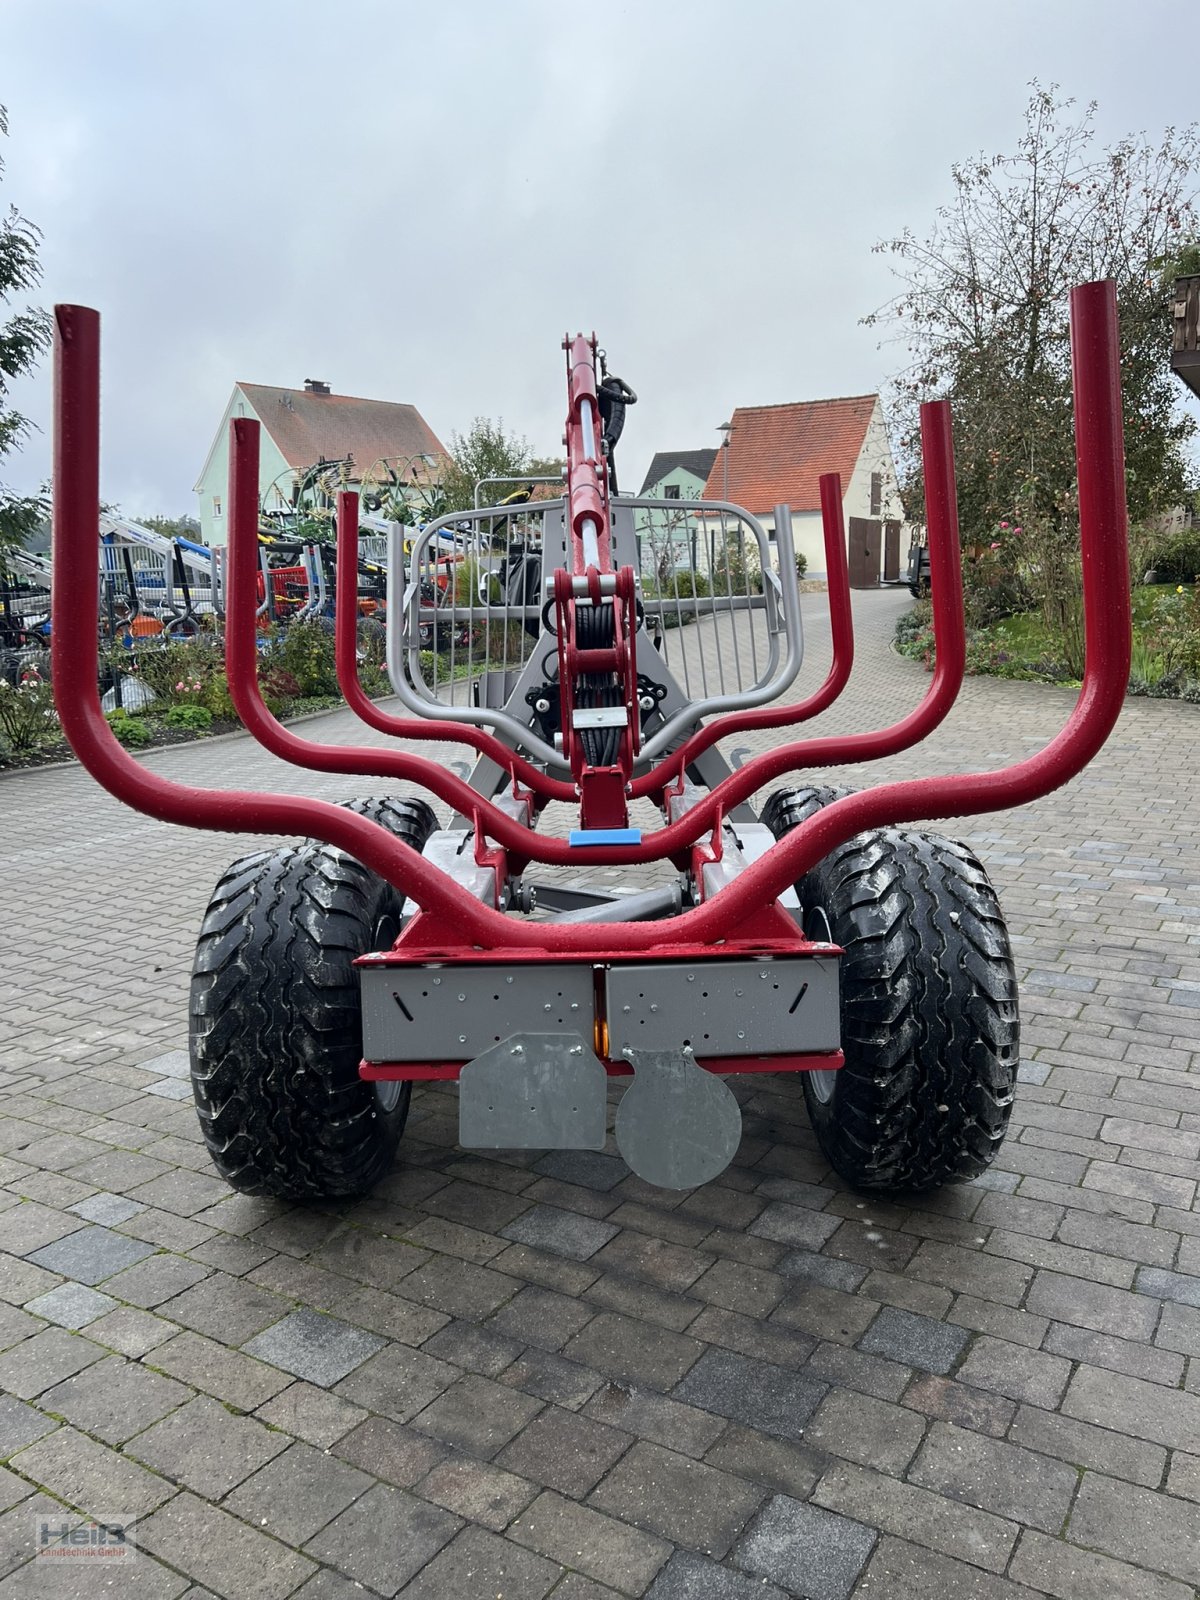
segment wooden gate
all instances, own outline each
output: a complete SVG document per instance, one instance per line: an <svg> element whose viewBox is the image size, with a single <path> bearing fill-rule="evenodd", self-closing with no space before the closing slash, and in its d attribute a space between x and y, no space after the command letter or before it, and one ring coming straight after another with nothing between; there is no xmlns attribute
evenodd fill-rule
<svg viewBox="0 0 1200 1600"><path fill-rule="evenodd" d="M852 516L848 520L848 562L850 587L859 589L879 587L880 576L882 526L879 521Z"/></svg>
<svg viewBox="0 0 1200 1600"><path fill-rule="evenodd" d="M884 523L885 536L883 577L885 582L898 582L900 575L900 535L901 525L899 521L890 520Z"/></svg>

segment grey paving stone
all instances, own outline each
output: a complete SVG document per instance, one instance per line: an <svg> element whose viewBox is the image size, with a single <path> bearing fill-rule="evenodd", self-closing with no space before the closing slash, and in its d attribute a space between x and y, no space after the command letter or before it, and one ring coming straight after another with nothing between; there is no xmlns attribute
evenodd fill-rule
<svg viewBox="0 0 1200 1600"><path fill-rule="evenodd" d="M724 1418L714 1417L704 1410L669 1399L651 1390L610 1381L598 1389L585 1407L585 1414L627 1433L687 1455L700 1457L727 1427Z"/></svg>
<svg viewBox="0 0 1200 1600"><path fill-rule="evenodd" d="M178 1049L163 1053L147 1060L137 1063L140 1071L162 1077L170 1077L181 1080L190 1078L190 1062L188 1050Z"/></svg>
<svg viewBox="0 0 1200 1600"><path fill-rule="evenodd" d="M436 1464L419 1483L420 1496L470 1521L500 1532L535 1498L541 1486L493 1464L458 1455L452 1455Z"/></svg>
<svg viewBox="0 0 1200 1600"><path fill-rule="evenodd" d="M498 1465L516 1474L575 1498L586 1496L631 1444L631 1435L552 1405L530 1421L513 1441L502 1450L496 1459Z"/></svg>
<svg viewBox="0 0 1200 1600"><path fill-rule="evenodd" d="M875 1530L815 1506L803 1504L784 1496L774 1497L735 1547L732 1559L741 1568L812 1600L847 1600L875 1543Z"/></svg>
<svg viewBox="0 0 1200 1600"><path fill-rule="evenodd" d="M967 1331L900 1308L884 1306L857 1345L860 1350L941 1375L951 1372L969 1337Z"/></svg>
<svg viewBox="0 0 1200 1600"><path fill-rule="evenodd" d="M956 1499L1056 1535L1063 1526L1079 1478L1074 1468L1026 1449L943 1423L935 1423L909 1473L909 1481Z"/></svg>
<svg viewBox="0 0 1200 1600"><path fill-rule="evenodd" d="M1191 1585L1200 1584L1200 1522L1193 1503L1142 1489L1093 1473L1084 1473L1067 1536L1071 1543L1102 1552L1151 1571L1169 1575Z"/></svg>
<svg viewBox="0 0 1200 1600"><path fill-rule="evenodd" d="M290 1308L278 1297L246 1281L216 1271L203 1281L162 1304L158 1309L161 1315L208 1336L223 1344L239 1346L282 1317Z"/></svg>
<svg viewBox="0 0 1200 1600"><path fill-rule="evenodd" d="M876 1398L843 1390L834 1390L825 1397L807 1424L805 1439L808 1446L901 1476L921 1442L925 1425L923 1419L912 1411Z"/></svg>
<svg viewBox="0 0 1200 1600"><path fill-rule="evenodd" d="M152 1246L100 1226L85 1227L30 1254L29 1259L38 1265L84 1284L95 1285L122 1269L153 1254Z"/></svg>
<svg viewBox="0 0 1200 1600"><path fill-rule="evenodd" d="M1071 1373L1071 1362L1061 1357L1031 1350L1006 1341L983 1336L976 1340L957 1374L963 1383L991 1390L1045 1409L1053 1409L1061 1398Z"/></svg>
<svg viewBox="0 0 1200 1600"><path fill-rule="evenodd" d="M880 1541L855 1593L855 1600L893 1600L897 1597L920 1596L938 1600L1038 1600L1038 1593L944 1555L891 1536L884 1536Z"/></svg>
<svg viewBox="0 0 1200 1600"><path fill-rule="evenodd" d="M375 1480L367 1474L308 1444L294 1443L243 1481L224 1501L224 1507L254 1527L262 1527L289 1545L300 1546L371 1487Z"/></svg>
<svg viewBox="0 0 1200 1600"><path fill-rule="evenodd" d="M379 1478L403 1488L412 1487L449 1454L449 1447L384 1417L368 1417L332 1446L335 1454Z"/></svg>
<svg viewBox="0 0 1200 1600"><path fill-rule="evenodd" d="M313 1384L328 1388L343 1379L383 1346L385 1340L322 1314L306 1309L292 1313L248 1342L244 1353L268 1362Z"/></svg>
<svg viewBox="0 0 1200 1600"><path fill-rule="evenodd" d="M140 1545L203 1584L218 1595L245 1600L284 1600L304 1579L316 1570L315 1563L186 1492L170 1500L137 1528Z"/></svg>
<svg viewBox="0 0 1200 1600"><path fill-rule="evenodd" d="M1190 1587L1103 1556L1026 1529L1011 1567L1011 1577L1033 1589L1054 1596L1056 1600L1120 1600L1192 1600Z"/></svg>
<svg viewBox="0 0 1200 1600"><path fill-rule="evenodd" d="M541 1410L543 1402L475 1375L467 1375L451 1386L413 1419L413 1426L452 1446L489 1459L506 1444Z"/></svg>
<svg viewBox="0 0 1200 1600"><path fill-rule="evenodd" d="M116 1356L109 1356L45 1392L41 1405L111 1445L119 1446L188 1400L191 1392L177 1382Z"/></svg>
<svg viewBox="0 0 1200 1600"><path fill-rule="evenodd" d="M211 1500L219 1499L287 1447L288 1439L249 1417L236 1416L207 1396L200 1395L127 1443L125 1451L157 1472Z"/></svg>
<svg viewBox="0 0 1200 1600"><path fill-rule="evenodd" d="M1038 1271L1027 1296L1025 1306L1028 1311L1050 1317L1057 1321L1128 1339L1147 1340L1152 1337L1160 1308L1150 1297L1064 1275L1050 1271Z"/></svg>
<svg viewBox="0 0 1200 1600"><path fill-rule="evenodd" d="M1065 1416L1022 1405L1008 1434L1009 1441L1080 1467L1085 1467L1151 1487L1157 1487L1161 1482L1167 1463L1167 1451L1161 1446Z"/></svg>
<svg viewBox="0 0 1200 1600"><path fill-rule="evenodd" d="M636 1443L590 1495L589 1504L686 1547L719 1558L724 1555L764 1497L764 1491L756 1485L653 1444Z"/></svg>
<svg viewBox="0 0 1200 1600"><path fill-rule="evenodd" d="M38 1313L34 1310L35 1300L27 1302L30 1311L20 1310L8 1305L0 1304L0 1350L7 1350L38 1331L43 1325Z"/></svg>
<svg viewBox="0 0 1200 1600"><path fill-rule="evenodd" d="M685 1331L701 1314L699 1300L645 1281L623 1271L604 1272L584 1292L585 1302L595 1307L624 1314L644 1324L654 1324L677 1333ZM590 1264L599 1267L605 1252L601 1251ZM675 1250L674 1246L661 1241L665 1250Z"/></svg>
<svg viewBox="0 0 1200 1600"><path fill-rule="evenodd" d="M574 1298L532 1285L522 1288L489 1319L487 1327L529 1345L551 1351L558 1350L591 1319L594 1311Z"/></svg>
<svg viewBox="0 0 1200 1600"><path fill-rule="evenodd" d="M840 1227L842 1218L781 1202L773 1202L750 1225L749 1231L753 1235L781 1242L799 1249L818 1250Z"/></svg>
<svg viewBox="0 0 1200 1600"><path fill-rule="evenodd" d="M837 1344L823 1343L814 1350L808 1362L808 1372L817 1378L884 1399L900 1399L912 1374L911 1369L898 1363ZM781 1359L780 1364L788 1364Z"/></svg>
<svg viewBox="0 0 1200 1600"><path fill-rule="evenodd" d="M548 1205L535 1205L500 1230L501 1237L580 1261L588 1260L620 1231L613 1224Z"/></svg>
<svg viewBox="0 0 1200 1600"><path fill-rule="evenodd" d="M113 1227L146 1209L144 1205L125 1196L100 1191L66 1208L88 1222Z"/></svg>
<svg viewBox="0 0 1200 1600"><path fill-rule="evenodd" d="M695 1340L617 1313L602 1312L564 1347L564 1354L611 1377L661 1390L669 1389L700 1356L703 1346Z"/></svg>
<svg viewBox="0 0 1200 1600"><path fill-rule="evenodd" d="M1065 1415L1156 1442L1168 1448L1192 1449L1200 1438L1200 1395L1081 1365L1076 1370L1062 1406Z"/></svg>
<svg viewBox="0 0 1200 1600"><path fill-rule="evenodd" d="M55 1420L8 1394L0 1394L0 1458L6 1458L18 1450L53 1431L59 1425Z"/></svg>
<svg viewBox="0 0 1200 1600"><path fill-rule="evenodd" d="M1005 1571L1020 1529L1016 1523L849 1462L837 1462L823 1476L812 1497L813 1503L985 1569L997 1573Z"/></svg>
<svg viewBox="0 0 1200 1600"><path fill-rule="evenodd" d="M515 1542L629 1594L640 1595L669 1556L672 1548L666 1542L547 1490L512 1523L507 1536Z"/></svg>
<svg viewBox="0 0 1200 1600"><path fill-rule="evenodd" d="M243 1411L252 1411L287 1385L289 1377L272 1366L228 1348L191 1331L183 1331L153 1350L149 1363L181 1381Z"/></svg>
<svg viewBox="0 0 1200 1600"><path fill-rule="evenodd" d="M459 1370L437 1359L398 1345L391 1345L379 1351L337 1385L338 1394L369 1411L376 1412L399 1422L407 1422L460 1377Z"/></svg>
<svg viewBox="0 0 1200 1600"><path fill-rule="evenodd" d="M520 1389L529 1394L575 1411L580 1409L605 1382L601 1375L577 1362L571 1361L552 1352L530 1348L500 1375L499 1381L508 1386Z"/></svg>
<svg viewBox="0 0 1200 1600"><path fill-rule="evenodd" d="M18 1453L11 1465L31 1481L70 1505L92 1515L120 1514L132 1519L145 1516L175 1494L175 1485L136 1465L134 1461L68 1427L63 1427Z"/></svg>
<svg viewBox="0 0 1200 1600"><path fill-rule="evenodd" d="M306 1544L306 1554L334 1566L354 1580L384 1595L394 1595L451 1539L461 1526L460 1519L399 1489L377 1483Z"/></svg>
<svg viewBox="0 0 1200 1600"><path fill-rule="evenodd" d="M1182 1378L1185 1364L1183 1356L1166 1349L1159 1349L1087 1330L1052 1324L1043 1344L1047 1351L1081 1362L1176 1387Z"/></svg>
<svg viewBox="0 0 1200 1600"><path fill-rule="evenodd" d="M79 1227L78 1218L29 1200L25 1200L0 1214L0 1249L15 1256L33 1256L39 1249L76 1231Z"/></svg>
<svg viewBox="0 0 1200 1600"><path fill-rule="evenodd" d="M706 1462L771 1490L798 1499L807 1499L818 1480L831 1464L829 1456L800 1442L767 1436L753 1429L734 1423L728 1426L704 1456Z"/></svg>
<svg viewBox="0 0 1200 1600"><path fill-rule="evenodd" d="M496 1377L512 1364L522 1352L523 1345L521 1341L503 1336L489 1324L480 1326L470 1322L458 1320L448 1323L422 1346L425 1352L483 1376Z"/></svg>
<svg viewBox="0 0 1200 1600"><path fill-rule="evenodd" d="M102 1358L104 1353L97 1345L78 1335L58 1328L48 1328L0 1356L0 1390L23 1399L31 1399L50 1387Z"/></svg>
<svg viewBox="0 0 1200 1600"><path fill-rule="evenodd" d="M798 1329L814 1337L848 1345L856 1342L867 1329L877 1308L877 1302L809 1281L795 1283L772 1315L770 1326L779 1326Z"/></svg>
<svg viewBox="0 0 1200 1600"><path fill-rule="evenodd" d="M1016 1404L1007 1398L975 1389L958 1382L931 1374L918 1374L904 1392L904 1403L927 1416L986 1433L998 1438L1004 1437L1016 1411Z"/></svg>
<svg viewBox="0 0 1200 1600"><path fill-rule="evenodd" d="M1200 1277L1168 1271L1155 1267L1141 1267L1136 1275L1135 1287L1143 1294L1189 1306L1200 1308Z"/></svg>
<svg viewBox="0 0 1200 1600"><path fill-rule="evenodd" d="M82 1284L67 1282L54 1289L26 1303L26 1309L35 1315L64 1328L75 1330L85 1327L116 1306L117 1302L110 1296Z"/></svg>
<svg viewBox="0 0 1200 1600"><path fill-rule="evenodd" d="M326 1566L317 1572L295 1593L295 1600L373 1600L372 1594L361 1585ZM183 1600L191 1600L191 1596L185 1596Z"/></svg>
<svg viewBox="0 0 1200 1600"><path fill-rule="evenodd" d="M792 1439L801 1439L810 1416L827 1391L827 1385L809 1376L724 1351L710 1350L674 1390L673 1397L704 1410L711 1411L769 1433Z"/></svg>
<svg viewBox="0 0 1200 1600"><path fill-rule="evenodd" d="M786 1277L799 1278L852 1293L867 1277L867 1268L851 1261L836 1260L828 1256L808 1250L792 1251L780 1260L775 1270Z"/></svg>
<svg viewBox="0 0 1200 1600"><path fill-rule="evenodd" d="M748 1266L726 1259L718 1261L690 1286L690 1294L704 1302L753 1316L766 1316L784 1295L787 1286L776 1273Z"/></svg>
<svg viewBox="0 0 1200 1600"><path fill-rule="evenodd" d="M256 1415L270 1426L299 1438L322 1449L327 1449L366 1418L363 1410L338 1396L298 1380L257 1407Z"/></svg>
<svg viewBox="0 0 1200 1600"><path fill-rule="evenodd" d="M534 1170L540 1174L584 1187L607 1192L629 1175L629 1168L621 1158L594 1151L568 1150L549 1153L538 1161Z"/></svg>
<svg viewBox="0 0 1200 1600"><path fill-rule="evenodd" d="M406 1277L403 1283L403 1297L433 1307L449 1316L471 1320L485 1320L515 1293L514 1281L500 1272L445 1256L435 1258Z"/></svg>
<svg viewBox="0 0 1200 1600"><path fill-rule="evenodd" d="M90 1563L70 1564L75 1570L68 1576L61 1561L41 1559L29 1562L0 1582L0 1600L87 1600L99 1592L96 1573L90 1570ZM187 1578L169 1569L140 1549L134 1561L121 1561L120 1591L124 1600L175 1600L187 1591L184 1600L190 1600L192 1591ZM216 1600L205 1591L199 1593L199 1600ZM117 1575L114 1571L109 1581L114 1588Z"/></svg>
<svg viewBox="0 0 1200 1600"><path fill-rule="evenodd" d="M163 1252L154 1255L119 1272L105 1282L108 1291L122 1301L146 1309L154 1308L209 1276L209 1268L179 1255Z"/></svg>
<svg viewBox="0 0 1200 1600"><path fill-rule="evenodd" d="M445 1600L449 1596L503 1596L505 1600L542 1600L563 1574L561 1566L480 1528L466 1528L403 1590L404 1600Z"/></svg>
<svg viewBox="0 0 1200 1600"><path fill-rule="evenodd" d="M646 1600L789 1600L783 1590L758 1578L747 1576L691 1551L679 1550L671 1558L647 1592Z"/></svg>
<svg viewBox="0 0 1200 1600"><path fill-rule="evenodd" d="M1177 1452L1173 1455L1167 1486L1169 1492L1178 1497L1200 1502L1200 1456Z"/></svg>

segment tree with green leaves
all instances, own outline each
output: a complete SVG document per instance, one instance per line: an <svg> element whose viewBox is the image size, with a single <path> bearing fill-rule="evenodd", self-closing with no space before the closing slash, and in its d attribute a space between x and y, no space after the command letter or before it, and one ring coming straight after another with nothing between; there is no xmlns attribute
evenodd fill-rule
<svg viewBox="0 0 1200 1600"><path fill-rule="evenodd" d="M503 421L476 416L466 435L451 434L449 459L444 467L441 484L444 513L471 509L474 505L475 485L484 479L507 479L511 482L488 485L484 493L484 503L495 503L517 488L521 479L557 475L563 466L561 460L536 458L524 436L506 432Z"/></svg>
<svg viewBox="0 0 1200 1600"><path fill-rule="evenodd" d="M46 311L27 305L13 313L0 327L0 460L22 442L32 423L7 403L11 381L32 371L51 343L51 319ZM21 294L38 284L41 274L37 253L41 232L12 206L0 220L0 303L8 305L15 294ZM44 496L17 496L0 478L0 549L24 544L47 513ZM8 134L7 113L0 105L0 135ZM4 169L0 158L0 179Z"/></svg>
<svg viewBox="0 0 1200 1600"><path fill-rule="evenodd" d="M909 357L894 383L891 399L910 517L921 518L924 499L917 452L917 406L924 398L947 397L953 404L961 521L965 543L987 549L1002 522L1063 540L1075 529L1075 493L1067 291L1077 283L1111 277L1117 284L1130 510L1135 522L1183 500L1187 468L1184 446L1194 430L1170 368L1171 304L1174 270L1199 238L1200 130L1167 128L1156 141L1136 133L1102 149L1096 145L1095 103L1082 108L1035 82L1016 149L1009 155L983 156L952 166L953 199L939 210L925 239L908 231L875 247L893 257L901 292L866 323L894 325Z"/></svg>

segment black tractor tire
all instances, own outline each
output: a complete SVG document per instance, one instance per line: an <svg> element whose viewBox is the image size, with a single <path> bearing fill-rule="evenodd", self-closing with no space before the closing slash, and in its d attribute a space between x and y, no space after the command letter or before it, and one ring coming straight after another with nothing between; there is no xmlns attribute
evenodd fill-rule
<svg viewBox="0 0 1200 1600"><path fill-rule="evenodd" d="M761 821L770 828L778 839L831 803L855 792L852 788L838 785L817 785L780 789L771 793L762 809Z"/></svg>
<svg viewBox="0 0 1200 1600"><path fill-rule="evenodd" d="M422 851L429 835L438 828L437 818L431 806L423 799L388 796L374 796L339 802L343 808L374 821L418 851Z"/></svg>
<svg viewBox="0 0 1200 1600"><path fill-rule="evenodd" d="M793 787L774 791L768 798L761 813L761 821L769 827L777 840L830 804L856 792L852 787L833 785L814 785ZM805 895L809 887L806 877L795 885L802 907L806 904ZM825 928L806 926L805 930L809 938L826 938Z"/></svg>
<svg viewBox="0 0 1200 1600"><path fill-rule="evenodd" d="M403 900L394 888L341 850L312 842L249 855L231 865L218 884L202 923L193 970L189 1010L192 1082L202 1133L216 1168L237 1191L295 1200L349 1197L364 1194L389 1171L408 1114L411 1084L360 1080L361 1000L355 957L390 945L399 931Z"/></svg>
<svg viewBox="0 0 1200 1600"><path fill-rule="evenodd" d="M859 834L818 863L797 887L806 913L823 912L833 940L845 950L840 963L842 1047L846 1064L836 1072L802 1075L813 1130L830 1165L851 1185L862 1190L906 1192L927 1190L977 1177L991 1164L1004 1138L1011 1112L1019 1057L1017 986L1008 935L997 897L981 863L966 846L935 834L888 829Z"/></svg>

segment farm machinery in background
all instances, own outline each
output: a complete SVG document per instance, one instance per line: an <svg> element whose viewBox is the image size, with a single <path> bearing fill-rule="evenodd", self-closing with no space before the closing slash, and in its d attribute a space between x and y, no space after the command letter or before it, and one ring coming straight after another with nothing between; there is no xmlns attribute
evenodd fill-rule
<svg viewBox="0 0 1200 1600"><path fill-rule="evenodd" d="M605 1146L612 1079L626 1079L611 1131L627 1164L649 1184L686 1189L715 1178L738 1151L742 1115L728 1080L759 1072L799 1073L814 1133L835 1171L862 1190L923 1190L982 1174L1006 1135L1018 1065L1017 984L1004 918L982 864L967 846L911 823L987 812L1036 800L1075 776L1101 749L1122 707L1131 650L1115 286L1097 282L1072 291L1072 348L1087 661L1080 697L1061 732L1042 750L997 771L887 782L856 793L818 781L822 767L877 760L910 748L946 719L964 677L965 637L950 414L944 401L925 404L921 421L936 666L920 704L896 724L867 733L802 738L795 730L835 702L850 677L854 646L839 477L820 481L834 658L824 681L797 699L803 640L789 512L776 507L774 540L752 514L722 501L689 508L727 560L712 586L679 581L646 595L637 576L635 518L680 506L616 494L596 340L568 336L565 493L522 509L538 581L436 587L447 538L476 575L488 569L499 506L388 533L386 661L403 716L369 700L357 674L358 498L338 495L336 661L347 705L386 742L356 747L320 743L283 728L265 704L257 681L258 423L232 421L225 632L229 692L247 729L271 753L304 769L380 780L380 795L341 806L301 796L180 786L130 758L113 738L95 695L97 582L90 558L99 498L99 316L74 305L56 309L54 679L62 725L82 763L119 799L155 817L187 826L277 836L234 862L220 878L199 932L190 999L191 1078L202 1131L215 1166L236 1189L302 1199L367 1192L392 1166L415 1082L457 1081L460 1144L499 1151ZM758 750L733 771L717 745L748 732ZM468 779L435 753L448 745L476 752ZM446 650L425 650L422 629L450 626ZM623 888L598 887L588 873L616 866Z"/></svg>

